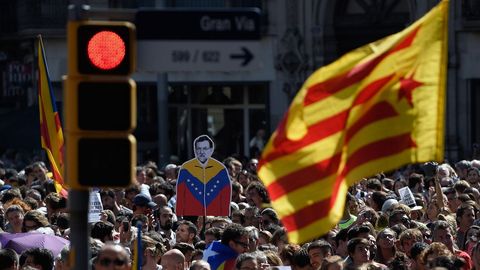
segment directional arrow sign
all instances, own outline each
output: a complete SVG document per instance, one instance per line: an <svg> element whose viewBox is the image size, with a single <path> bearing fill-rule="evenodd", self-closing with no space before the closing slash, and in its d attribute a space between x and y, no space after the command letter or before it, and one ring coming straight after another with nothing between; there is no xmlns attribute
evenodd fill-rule
<svg viewBox="0 0 480 270"><path fill-rule="evenodd" d="M245 71L256 70L265 67L266 58L260 52L271 51L271 44L267 42L255 41L171 41L146 40L138 40L138 70L147 72L204 71L217 71L222 72ZM148 54L144 52L153 52Z"/></svg>
<svg viewBox="0 0 480 270"><path fill-rule="evenodd" d="M246 47L242 47L241 50L242 50L242 54L231 54L230 57L232 59L243 59L243 61L241 64L241 66L245 66L249 64L249 63L253 58L254 57L250 51Z"/></svg>

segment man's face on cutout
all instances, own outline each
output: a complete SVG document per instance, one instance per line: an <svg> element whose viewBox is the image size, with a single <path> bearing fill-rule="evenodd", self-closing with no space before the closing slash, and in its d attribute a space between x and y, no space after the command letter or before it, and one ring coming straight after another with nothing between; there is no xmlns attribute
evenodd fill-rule
<svg viewBox="0 0 480 270"><path fill-rule="evenodd" d="M196 143L195 148L196 157L201 163L205 163L211 156L213 153L213 147L210 146L209 141L201 141Z"/></svg>

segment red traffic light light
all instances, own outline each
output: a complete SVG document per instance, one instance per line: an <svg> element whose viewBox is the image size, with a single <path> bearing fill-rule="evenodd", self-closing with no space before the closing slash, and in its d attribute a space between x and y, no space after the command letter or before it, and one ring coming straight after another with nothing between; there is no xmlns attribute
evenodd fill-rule
<svg viewBox="0 0 480 270"><path fill-rule="evenodd" d="M89 59L93 65L103 70L109 70L115 68L122 62L125 57L126 53L126 47L125 43L121 37L117 33L110 31L100 31L92 36L88 42L87 49L87 54Z"/></svg>
<svg viewBox="0 0 480 270"><path fill-rule="evenodd" d="M129 22L105 21L88 21L79 21L69 22L68 27L69 36L68 41L69 53L69 76L86 75L110 75L127 76L131 74L135 71L136 54L136 41L135 26Z"/></svg>

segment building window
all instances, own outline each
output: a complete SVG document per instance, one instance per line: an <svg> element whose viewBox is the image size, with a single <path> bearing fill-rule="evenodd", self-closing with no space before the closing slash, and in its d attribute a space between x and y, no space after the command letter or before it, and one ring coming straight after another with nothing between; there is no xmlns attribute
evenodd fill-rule
<svg viewBox="0 0 480 270"><path fill-rule="evenodd" d="M268 100L268 84L234 84L222 85L200 84L174 84L169 87L169 136L172 155L177 155L182 161L193 157L192 141L199 135L208 134L215 142L215 152L214 157L221 160L228 156L237 155L241 158L251 156L249 142L259 129L266 129L268 120L266 104Z"/></svg>

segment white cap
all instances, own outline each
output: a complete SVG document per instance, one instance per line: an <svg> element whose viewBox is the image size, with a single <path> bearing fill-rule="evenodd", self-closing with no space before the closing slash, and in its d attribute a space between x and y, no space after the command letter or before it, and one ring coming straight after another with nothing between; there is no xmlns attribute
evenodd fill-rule
<svg viewBox="0 0 480 270"><path fill-rule="evenodd" d="M398 201L395 199L388 199L383 203L381 211L385 213L386 212L391 209L394 204L398 204Z"/></svg>

